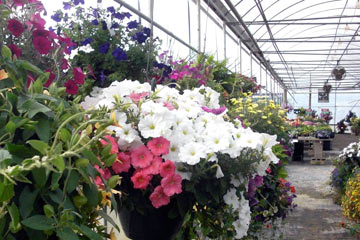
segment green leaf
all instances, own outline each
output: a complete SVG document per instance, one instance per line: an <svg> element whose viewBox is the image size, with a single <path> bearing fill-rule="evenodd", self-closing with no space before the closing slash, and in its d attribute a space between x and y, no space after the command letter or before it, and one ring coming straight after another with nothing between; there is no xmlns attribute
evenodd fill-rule
<svg viewBox="0 0 360 240"><path fill-rule="evenodd" d="M51 109L44 105L40 103L33 99L30 99L26 101L20 106L18 106L21 113L28 112L28 116L29 118L33 118L37 113L44 113L51 112Z"/></svg>
<svg viewBox="0 0 360 240"><path fill-rule="evenodd" d="M0 149L0 163L5 160L10 159L12 158L11 154L6 150L4 149Z"/></svg>
<svg viewBox="0 0 360 240"><path fill-rule="evenodd" d="M57 235L58 236L60 240L79 240L78 236L76 235L72 229L68 227L64 227L63 229L58 228L56 231Z"/></svg>
<svg viewBox="0 0 360 240"><path fill-rule="evenodd" d="M21 228L19 213L19 211L15 203L13 202L11 206L8 206L8 210L11 218L10 226L10 230L13 234L14 233L18 232Z"/></svg>
<svg viewBox="0 0 360 240"><path fill-rule="evenodd" d="M119 181L120 177L118 175L114 175L107 181L107 185L111 188L115 188Z"/></svg>
<svg viewBox="0 0 360 240"><path fill-rule="evenodd" d="M52 205L47 204L43 206L44 214L45 212L46 217L51 218L53 215L54 217L54 209Z"/></svg>
<svg viewBox="0 0 360 240"><path fill-rule="evenodd" d="M88 205L89 205L94 208L98 205L98 190L96 185L94 184L85 184L84 187L83 192L84 190L84 195L87 197L88 201Z"/></svg>
<svg viewBox="0 0 360 240"><path fill-rule="evenodd" d="M91 151L88 149L84 149L82 152L82 153L85 157L89 159L92 164L96 164L100 166L102 165L102 164L95 154Z"/></svg>
<svg viewBox="0 0 360 240"><path fill-rule="evenodd" d="M34 215L22 221L22 224L32 229L39 230L49 230L54 229L55 225L55 221L54 220L43 215Z"/></svg>
<svg viewBox="0 0 360 240"><path fill-rule="evenodd" d="M28 186L26 186L21 193L19 199L19 206L20 214L22 218L23 219L27 218L31 213L33 210L35 201L39 191L38 189L32 192Z"/></svg>
<svg viewBox="0 0 360 240"><path fill-rule="evenodd" d="M3 45L1 51L2 56L6 59L10 61L11 59L12 54L10 49L4 44Z"/></svg>
<svg viewBox="0 0 360 240"><path fill-rule="evenodd" d="M104 164L107 168L108 167L112 166L115 161L117 157L117 155L115 154L113 154L108 157L109 158L104 159Z"/></svg>
<svg viewBox="0 0 360 240"><path fill-rule="evenodd" d="M78 168L86 167L89 163L89 160L85 158L79 158L81 159L77 159L75 162L75 166Z"/></svg>
<svg viewBox="0 0 360 240"><path fill-rule="evenodd" d="M54 172L55 173L52 173L51 181L51 185L50 187L51 191L55 191L59 186L59 183L58 183L62 175L62 173L58 173Z"/></svg>
<svg viewBox="0 0 360 240"><path fill-rule="evenodd" d="M14 185L11 183L9 183L5 184L4 182L0 182L0 202L6 202L10 201L11 198L15 195L14 190Z"/></svg>
<svg viewBox="0 0 360 240"><path fill-rule="evenodd" d="M43 92L43 84L41 79L36 79L35 81L30 84L29 89L28 89L31 94L38 94Z"/></svg>
<svg viewBox="0 0 360 240"><path fill-rule="evenodd" d="M112 148L112 144L110 143L108 143L101 152L101 156L104 157L108 157L110 154L110 152Z"/></svg>
<svg viewBox="0 0 360 240"><path fill-rule="evenodd" d="M31 171L37 187L40 188L44 187L46 183L47 179L46 169L43 167L41 168L35 168Z"/></svg>
<svg viewBox="0 0 360 240"><path fill-rule="evenodd" d="M39 119L37 124L35 125L35 129L36 133L43 142L48 143L50 138L50 124L49 120L45 119L46 118L42 118L40 119Z"/></svg>
<svg viewBox="0 0 360 240"><path fill-rule="evenodd" d="M63 127L60 131L60 136L61 140L65 143L69 141L70 141L72 135L68 129L64 128Z"/></svg>
<svg viewBox="0 0 360 240"><path fill-rule="evenodd" d="M75 190L78 184L78 182L80 178L77 172L75 171L71 171L69 179L67 188L67 192L70 193Z"/></svg>
<svg viewBox="0 0 360 240"><path fill-rule="evenodd" d="M38 140L30 140L26 142L31 145L31 146L42 154L45 155L47 150L49 149L49 145L46 143L42 141Z"/></svg>
<svg viewBox="0 0 360 240"><path fill-rule="evenodd" d="M2 218L0 218L0 236L4 236L3 235L5 229L6 223L6 218L4 217Z"/></svg>
<svg viewBox="0 0 360 240"><path fill-rule="evenodd" d="M102 210L98 210L97 212L99 215L100 216L105 220L112 224L118 231L120 231L119 228L115 222L107 213Z"/></svg>
<svg viewBox="0 0 360 240"><path fill-rule="evenodd" d="M52 163L57 167L59 171L62 171L60 172L64 171L65 167L65 163L63 157L59 155L55 156L52 160Z"/></svg>
<svg viewBox="0 0 360 240"><path fill-rule="evenodd" d="M39 74L43 74L43 71L41 69L27 61L23 60L17 60L17 64L24 69L28 71L29 71Z"/></svg>
<svg viewBox="0 0 360 240"><path fill-rule="evenodd" d="M6 124L5 129L5 131L9 133L14 133L16 129L16 124L14 122L10 121Z"/></svg>
<svg viewBox="0 0 360 240"><path fill-rule="evenodd" d="M80 225L80 228L79 228L82 233L90 239L93 240L102 240L103 238L97 233L92 230L88 227L84 225Z"/></svg>

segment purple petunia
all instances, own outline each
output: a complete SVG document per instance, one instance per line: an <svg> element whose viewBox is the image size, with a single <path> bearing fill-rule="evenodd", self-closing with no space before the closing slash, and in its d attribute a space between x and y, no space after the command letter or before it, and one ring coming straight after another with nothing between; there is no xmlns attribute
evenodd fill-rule
<svg viewBox="0 0 360 240"><path fill-rule="evenodd" d="M127 59L127 54L119 47L117 47L117 48L113 50L112 54L117 61L127 60L125 59Z"/></svg>
<svg viewBox="0 0 360 240"><path fill-rule="evenodd" d="M227 108L224 106L221 107L216 109L211 109L205 106L202 106L202 110L204 110L206 112L212 113L216 115L218 115L224 112Z"/></svg>
<svg viewBox="0 0 360 240"><path fill-rule="evenodd" d="M102 44L99 48L99 52L103 54L106 54L108 51L110 47L110 43L104 43L106 44Z"/></svg>
<svg viewBox="0 0 360 240"><path fill-rule="evenodd" d="M115 13L115 8L111 6L112 7L108 7L107 10L108 11L113 14Z"/></svg>
<svg viewBox="0 0 360 240"><path fill-rule="evenodd" d="M92 38L86 38L86 39L80 42L81 47L82 46L85 46L91 43L93 40Z"/></svg>
<svg viewBox="0 0 360 240"><path fill-rule="evenodd" d="M124 12L122 13L125 17L130 18L132 15L128 12Z"/></svg>
<svg viewBox="0 0 360 240"><path fill-rule="evenodd" d="M71 8L71 3L69 2L63 2L63 9L66 10L70 10Z"/></svg>
<svg viewBox="0 0 360 240"><path fill-rule="evenodd" d="M134 21L130 21L127 25L129 29L132 29L137 28L138 24L138 23L135 19Z"/></svg>
<svg viewBox="0 0 360 240"><path fill-rule="evenodd" d="M140 44L145 42L148 37L142 32L137 32L135 36L132 37L132 39L137 41L139 44L140 42Z"/></svg>
<svg viewBox="0 0 360 240"><path fill-rule="evenodd" d="M100 74L100 81L101 81L100 85L103 86L106 79L106 75L104 74L104 70L102 70Z"/></svg>
<svg viewBox="0 0 360 240"><path fill-rule="evenodd" d="M146 27L144 27L143 31L145 35L149 37L151 33L151 29Z"/></svg>
<svg viewBox="0 0 360 240"><path fill-rule="evenodd" d="M74 0L74 3L76 6L80 4L84 4L84 0Z"/></svg>
<svg viewBox="0 0 360 240"><path fill-rule="evenodd" d="M91 21L92 24L96 26L99 24L99 23L97 19L95 19Z"/></svg>
<svg viewBox="0 0 360 240"><path fill-rule="evenodd" d="M102 27L103 30L107 30L107 23L105 21L101 21Z"/></svg>
<svg viewBox="0 0 360 240"><path fill-rule="evenodd" d="M119 28L121 26L119 24L115 22L115 23L112 24L110 28L113 29Z"/></svg>
<svg viewBox="0 0 360 240"><path fill-rule="evenodd" d="M61 20L60 13L58 12L56 13L55 14L51 16L51 20L52 19L57 22L60 22Z"/></svg>
<svg viewBox="0 0 360 240"><path fill-rule="evenodd" d="M114 16L112 17L122 20L125 18L125 15L118 12L115 13L111 15Z"/></svg>

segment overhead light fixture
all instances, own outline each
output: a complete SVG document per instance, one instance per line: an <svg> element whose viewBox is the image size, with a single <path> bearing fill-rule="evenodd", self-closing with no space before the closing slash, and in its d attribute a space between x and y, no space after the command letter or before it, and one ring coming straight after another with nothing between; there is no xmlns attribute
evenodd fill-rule
<svg viewBox="0 0 360 240"><path fill-rule="evenodd" d="M348 24L347 25L346 23L345 30L350 30L350 28ZM359 2L358 1L358 3L359 3Z"/></svg>

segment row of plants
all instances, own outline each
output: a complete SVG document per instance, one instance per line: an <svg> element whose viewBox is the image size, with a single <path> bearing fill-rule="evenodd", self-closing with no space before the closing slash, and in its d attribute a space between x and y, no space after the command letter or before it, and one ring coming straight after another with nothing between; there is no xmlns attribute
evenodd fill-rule
<svg viewBox="0 0 360 240"><path fill-rule="evenodd" d="M64 2L64 11L57 11L51 18L58 23L55 29L45 30L45 20L40 16L44 9L39 0L0 0L2 34L1 39L2 50L0 61L0 204L0 236L5 239L93 239L114 238L114 231L109 232L99 219L104 219L118 229L117 222L106 214L110 211L118 211L123 224L128 222L130 216L147 220L143 226L138 226L143 234L171 234L178 231L177 239L196 239L203 236L213 239L254 239L263 225L286 216L294 206L295 188L285 181L288 144L287 131L282 124L286 112L269 100L252 98L247 92L256 92L259 87L253 79L230 72L226 67L226 62L217 62L211 57L200 55L194 60L174 60L165 52L157 57L157 43L151 41L149 29L132 20L129 13L110 7L106 9L83 9L84 1L75 0ZM123 225L125 232L135 239L139 229ZM145 235L149 238L162 239L163 236ZM266 120L260 116L266 111Z"/></svg>
<svg viewBox="0 0 360 240"><path fill-rule="evenodd" d="M360 231L360 197L359 193L360 189L360 143L354 142L344 148L342 152L334 163L335 167L331 175L331 181L330 183L335 193L334 202L341 205L343 213L343 215L350 221L347 223L342 226L345 227L353 234L359 237Z"/></svg>

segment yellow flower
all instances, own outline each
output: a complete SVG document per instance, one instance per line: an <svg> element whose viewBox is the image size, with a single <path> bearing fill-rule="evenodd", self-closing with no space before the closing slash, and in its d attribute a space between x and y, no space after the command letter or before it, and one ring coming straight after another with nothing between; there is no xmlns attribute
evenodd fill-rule
<svg viewBox="0 0 360 240"><path fill-rule="evenodd" d="M272 123L269 119L267 122L270 126Z"/></svg>
<svg viewBox="0 0 360 240"><path fill-rule="evenodd" d="M8 77L8 75L6 71L2 69L1 71L0 69L0 80L7 79Z"/></svg>
<svg viewBox="0 0 360 240"><path fill-rule="evenodd" d="M267 119L267 116L262 116L262 119Z"/></svg>
<svg viewBox="0 0 360 240"><path fill-rule="evenodd" d="M240 117L244 117L244 114L239 114Z"/></svg>
<svg viewBox="0 0 360 240"><path fill-rule="evenodd" d="M111 193L109 192L101 191L102 197L101 205L103 206L107 206L106 205L110 207L111 207L111 199L110 201Z"/></svg>
<svg viewBox="0 0 360 240"><path fill-rule="evenodd" d="M268 117L272 116L272 113L270 111L268 114Z"/></svg>

